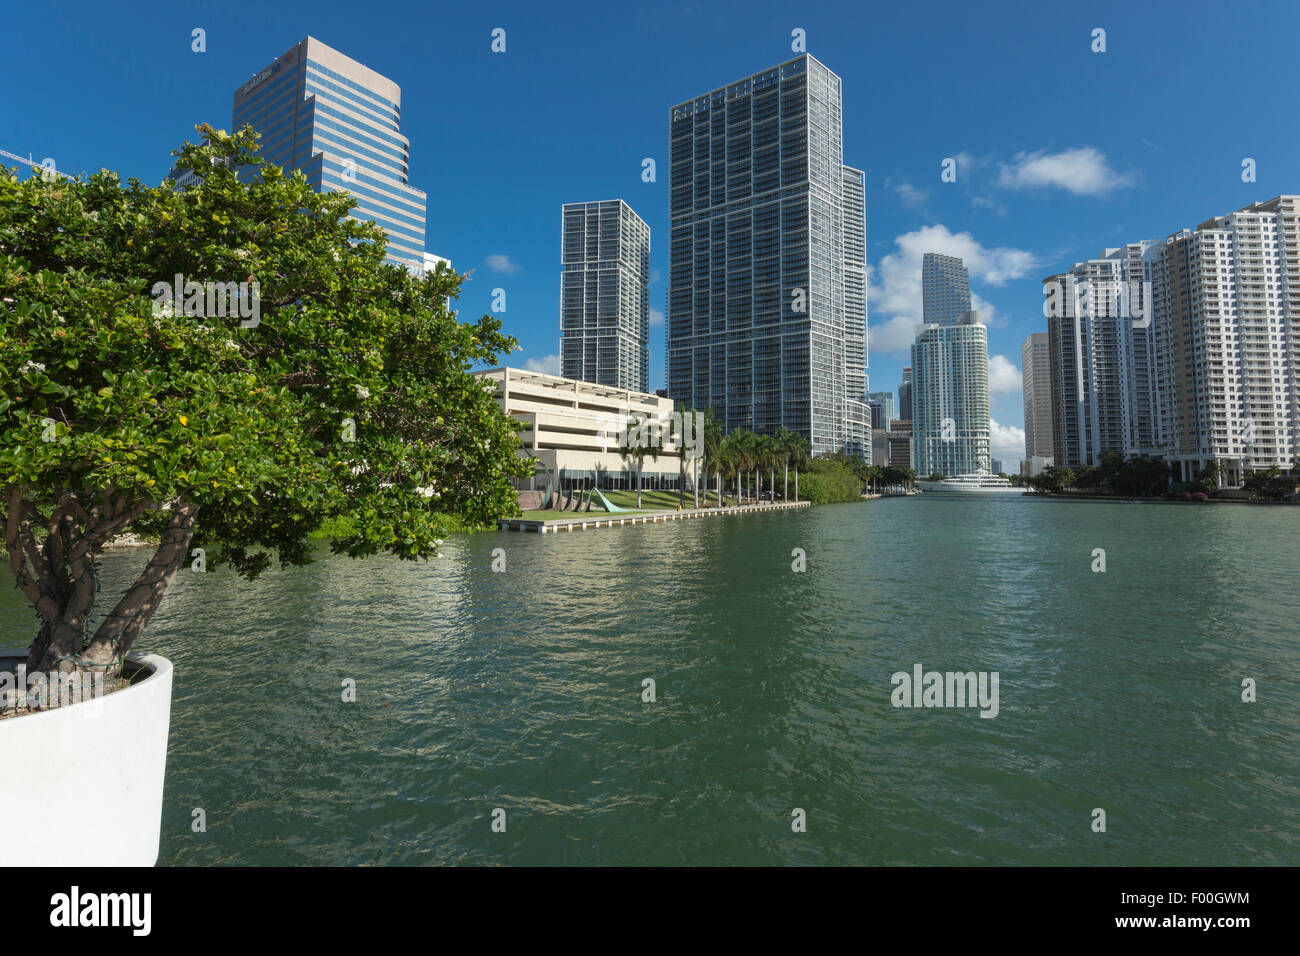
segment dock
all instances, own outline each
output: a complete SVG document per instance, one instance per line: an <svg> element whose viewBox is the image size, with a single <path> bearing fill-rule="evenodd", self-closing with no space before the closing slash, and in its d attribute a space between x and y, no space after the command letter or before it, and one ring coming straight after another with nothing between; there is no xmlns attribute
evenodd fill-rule
<svg viewBox="0 0 1300 956"><path fill-rule="evenodd" d="M657 511L634 514L619 514L601 513L599 517L584 517L568 516L546 520L504 518L499 520L499 530L534 532L541 534L656 523L704 518L792 510L810 507L810 502L805 501L747 505L737 507L688 509L668 511Z"/></svg>

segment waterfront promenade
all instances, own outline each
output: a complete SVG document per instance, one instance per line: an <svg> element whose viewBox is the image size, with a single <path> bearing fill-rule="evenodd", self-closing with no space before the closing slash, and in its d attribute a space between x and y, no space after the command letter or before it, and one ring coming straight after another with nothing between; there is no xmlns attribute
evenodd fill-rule
<svg viewBox="0 0 1300 956"><path fill-rule="evenodd" d="M810 501L796 501L749 505L721 508L715 507L707 508L657 511L632 514L614 514L603 512L593 516L585 517L566 516L561 518L544 520L515 518L504 518L499 520L498 529L546 534L564 531L577 531L642 524L652 524L670 521L789 510L810 507Z"/></svg>

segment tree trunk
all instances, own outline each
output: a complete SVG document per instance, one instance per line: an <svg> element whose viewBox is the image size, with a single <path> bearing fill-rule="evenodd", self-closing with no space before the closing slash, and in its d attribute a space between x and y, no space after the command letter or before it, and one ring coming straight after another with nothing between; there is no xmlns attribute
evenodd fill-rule
<svg viewBox="0 0 1300 956"><path fill-rule="evenodd" d="M106 679L114 679L119 675L125 656L156 610L180 567L188 556L188 548L200 506L192 503L178 503L172 510L172 516L163 532L160 546L144 570L105 619L82 655L83 667L103 667Z"/></svg>
<svg viewBox="0 0 1300 956"><path fill-rule="evenodd" d="M799 472L796 466L795 473L795 483L796 501L799 500Z"/></svg>
<svg viewBox="0 0 1300 956"><path fill-rule="evenodd" d="M787 462L784 466L783 498L787 503L789 500L789 467Z"/></svg>
<svg viewBox="0 0 1300 956"><path fill-rule="evenodd" d="M82 667L82 643L97 589L94 561L99 548L151 505L147 502L134 502L115 495L115 488L83 496L69 490L62 491L48 519L43 515L33 502L25 500L27 486L13 486L9 491L4 519L6 543L16 584L43 620L25 661L28 672L75 672ZM38 549L33 520L45 530L45 538Z"/></svg>

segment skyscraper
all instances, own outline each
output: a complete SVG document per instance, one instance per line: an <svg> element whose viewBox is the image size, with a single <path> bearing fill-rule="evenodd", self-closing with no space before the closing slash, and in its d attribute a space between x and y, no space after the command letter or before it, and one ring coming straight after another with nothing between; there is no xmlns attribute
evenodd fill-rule
<svg viewBox="0 0 1300 956"><path fill-rule="evenodd" d="M1054 454L1053 443L1050 361L1049 354L1049 338L1047 333L1032 333L1022 345L1022 377L1026 450L1025 459L1036 457L1050 457Z"/></svg>
<svg viewBox="0 0 1300 956"><path fill-rule="evenodd" d="M808 438L813 454L846 450L870 459L869 413L862 399L866 384L865 174L842 164L841 80L817 60L807 54L674 106L670 115L670 190L671 256L667 316L667 381L669 395L685 407L711 408L728 431L742 426L764 434L785 427Z"/></svg>
<svg viewBox="0 0 1300 956"><path fill-rule="evenodd" d="M870 392L867 396L867 403L871 411L872 429L888 429L891 422L896 419L894 397L893 392Z"/></svg>
<svg viewBox="0 0 1300 956"><path fill-rule="evenodd" d="M1247 471L1292 466L1300 452L1300 195L1283 195L1201 223L1195 230L1184 230L1164 240L1152 275L1157 363L1157 403L1165 458L1176 466L1181 480L1190 480L1210 461L1220 462L1228 484L1238 484Z"/></svg>
<svg viewBox="0 0 1300 956"><path fill-rule="evenodd" d="M1052 456L1056 465L1070 467L1099 464L1103 453L1111 450L1125 457L1158 455L1153 325L1149 298L1151 269L1161 250L1149 240L1105 250L1098 258L1075 264L1068 272L1045 278L1052 413Z"/></svg>
<svg viewBox="0 0 1300 956"><path fill-rule="evenodd" d="M899 418L910 421L912 417L912 368L908 366L903 368L902 377L898 390L899 408Z"/></svg>
<svg viewBox="0 0 1300 956"><path fill-rule="evenodd" d="M565 204L562 208L561 344L561 373L564 377L643 392L648 390L649 280L650 228L622 199L596 202Z"/></svg>
<svg viewBox="0 0 1300 956"><path fill-rule="evenodd" d="M936 253L926 253L922 260L923 323L927 325L951 326L961 324L965 315L972 310L968 272L961 258Z"/></svg>
<svg viewBox="0 0 1300 956"><path fill-rule="evenodd" d="M424 270L426 193L409 186L409 141L400 132L401 91L397 84L309 35L241 86L234 94L232 126L237 129L248 123L261 134L262 154L267 161L288 170L301 170L316 191L348 191L360 201L352 217L376 222L388 233L388 260L418 272Z"/></svg>
<svg viewBox="0 0 1300 956"><path fill-rule="evenodd" d="M922 476L937 473L949 476L988 471L991 463L987 331L976 312L967 312L956 325L924 324L919 330L911 351L913 373L911 457L915 471Z"/></svg>

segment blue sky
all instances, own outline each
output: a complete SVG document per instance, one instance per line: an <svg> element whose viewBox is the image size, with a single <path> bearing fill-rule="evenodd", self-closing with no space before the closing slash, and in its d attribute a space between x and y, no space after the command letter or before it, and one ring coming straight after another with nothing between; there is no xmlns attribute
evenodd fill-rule
<svg viewBox="0 0 1300 956"><path fill-rule="evenodd" d="M402 88L403 131L411 141L411 183L428 192L428 249L473 272L461 299L463 315L490 311L493 287L508 290L504 326L523 346L509 364L549 368L558 350L560 205L567 202L623 197L652 227L652 307L660 316L666 299L668 110L678 102L790 58L792 29L806 30L808 51L844 78L844 162L866 170L871 388L895 390L919 309L920 255L929 250L965 256L990 329L995 457L1014 458L1022 417L1019 346L1030 332L1043 330L1041 278L1122 242L1163 237L1254 201L1300 191L1300 138L1295 71L1300 3L1278 2L892 3L483 4L295 2L146 3L17 4L6 12L0 150L53 160L73 174L106 166L154 184L167 174L173 149L202 121L228 129L234 89L308 33L395 80ZM651 388L663 386L664 329L652 327ZM958 182L940 181L946 157L958 159ZM658 161L658 182L641 181L644 157ZM207 52L191 52L191 29L205 29ZM506 53L491 52L491 31L506 29ZM1256 160L1256 183L1242 182L1242 160ZM1106 52L1092 52L1095 28L1105 29Z"/></svg>

